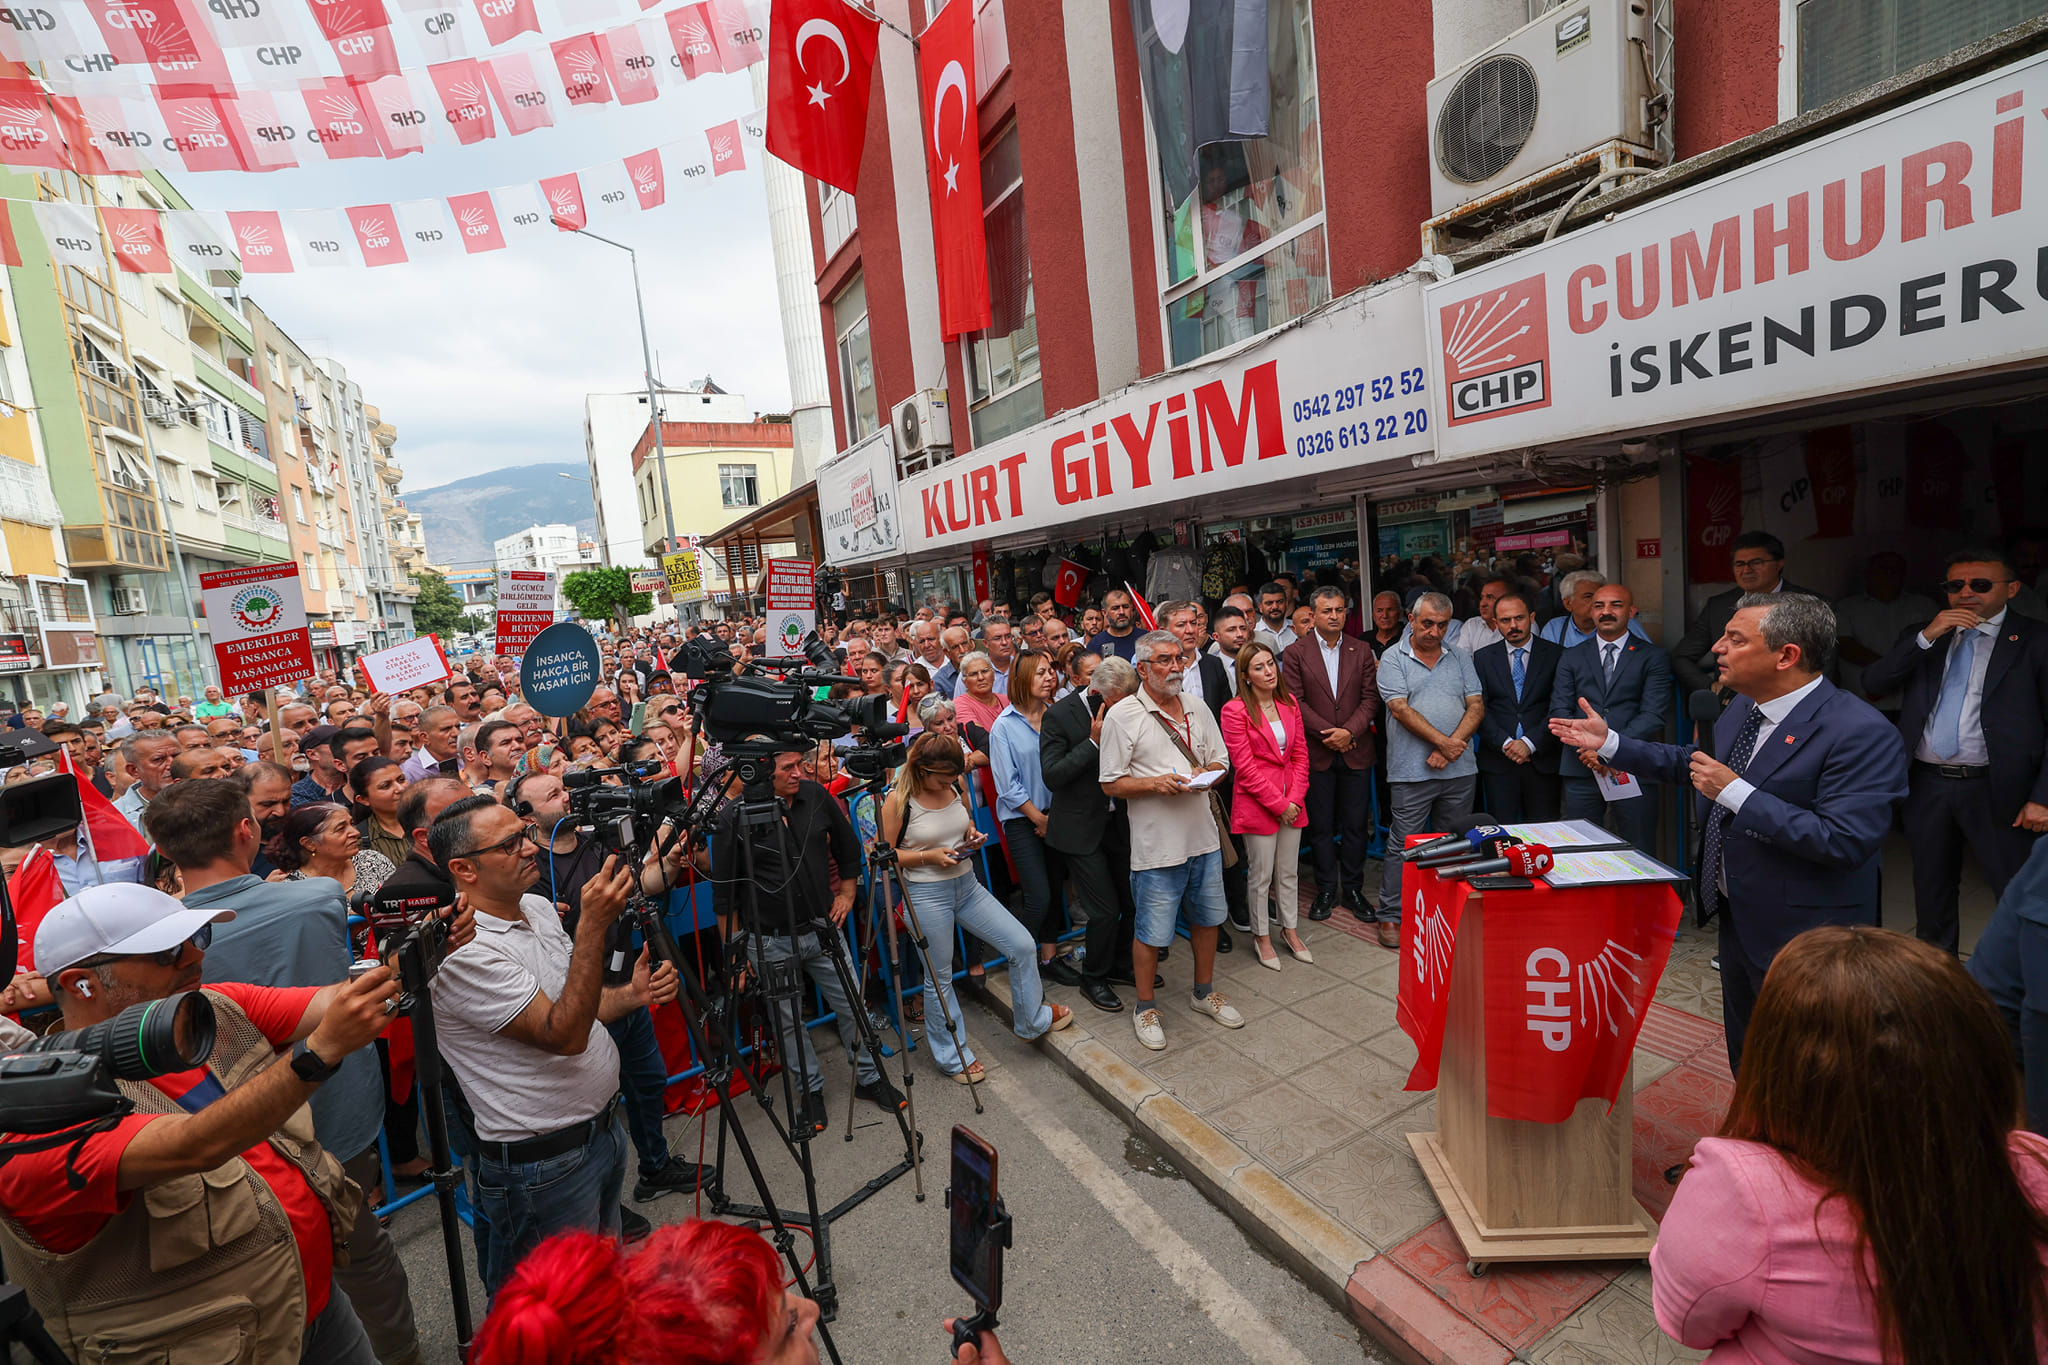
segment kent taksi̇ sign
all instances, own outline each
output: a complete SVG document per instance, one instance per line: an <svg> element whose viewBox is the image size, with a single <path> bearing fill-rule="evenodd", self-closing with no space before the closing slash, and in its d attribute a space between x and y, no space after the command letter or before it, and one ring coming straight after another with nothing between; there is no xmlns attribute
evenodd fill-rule
<svg viewBox="0 0 2048 1365"><path fill-rule="evenodd" d="M286 563L250 566L200 574L202 604L220 672L223 693L238 694L298 681L313 673L311 645L297 564Z"/></svg>
<svg viewBox="0 0 2048 1365"><path fill-rule="evenodd" d="M1684 426L1707 418L1898 386L2041 358L2048 345L2048 131L2037 114L2048 91L2048 55L2037 55L1993 74L1427 289L1425 304L1438 452L1447 458Z"/></svg>
<svg viewBox="0 0 2048 1365"><path fill-rule="evenodd" d="M1165 504L1425 453L1433 448L1432 409L1426 386L1419 284L1404 279L1350 297L1221 359L1178 369L973 451L906 480L900 486L906 549L911 554Z"/></svg>

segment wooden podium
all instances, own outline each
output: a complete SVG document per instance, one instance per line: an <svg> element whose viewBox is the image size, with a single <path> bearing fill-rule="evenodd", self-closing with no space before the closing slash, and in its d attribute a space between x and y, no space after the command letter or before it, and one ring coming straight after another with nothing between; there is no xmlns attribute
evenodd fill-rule
<svg viewBox="0 0 2048 1365"><path fill-rule="evenodd" d="M1582 1099L1566 1121L1554 1124L1488 1117L1484 1006L1485 892L1474 892L1463 909L1452 968L1437 1093L1438 1132L1410 1134L1410 1143L1476 1274L1493 1261L1541 1261L1644 1258L1656 1242L1657 1224L1632 1194L1633 1066L1624 1075L1612 1109L1597 1098Z"/></svg>

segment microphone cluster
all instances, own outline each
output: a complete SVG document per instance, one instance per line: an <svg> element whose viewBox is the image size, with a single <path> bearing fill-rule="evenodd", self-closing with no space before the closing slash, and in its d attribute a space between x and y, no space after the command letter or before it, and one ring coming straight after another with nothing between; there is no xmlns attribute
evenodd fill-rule
<svg viewBox="0 0 2048 1365"><path fill-rule="evenodd" d="M1505 848L1501 856L1477 859L1439 868L1439 875L1447 880L1468 879L1473 877L1500 874L1529 878L1537 877L1549 871L1554 863L1553 852L1549 847L1537 844L1518 844Z"/></svg>

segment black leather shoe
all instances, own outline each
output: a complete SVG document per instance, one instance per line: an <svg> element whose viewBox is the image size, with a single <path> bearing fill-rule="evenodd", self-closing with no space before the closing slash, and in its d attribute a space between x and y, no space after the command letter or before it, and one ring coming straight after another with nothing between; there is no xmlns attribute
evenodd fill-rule
<svg viewBox="0 0 2048 1365"><path fill-rule="evenodd" d="M1217 953L1229 953L1233 951L1234 944L1228 929L1218 926Z"/></svg>
<svg viewBox="0 0 2048 1365"><path fill-rule="evenodd" d="M642 1169L637 1178L632 1197L635 1202L645 1203L671 1192L694 1192L716 1180L718 1173L716 1165L708 1163L700 1165L673 1157L663 1166L652 1170Z"/></svg>
<svg viewBox="0 0 2048 1365"><path fill-rule="evenodd" d="M1361 892L1356 889L1345 889L1340 896L1340 903L1357 918L1364 921L1372 921L1376 916L1364 901Z"/></svg>
<svg viewBox="0 0 2048 1365"><path fill-rule="evenodd" d="M1063 956L1057 956L1050 960L1039 964L1039 972L1042 980L1068 987L1079 987L1082 983L1082 976Z"/></svg>
<svg viewBox="0 0 2048 1365"><path fill-rule="evenodd" d="M1107 979L1110 984L1131 986L1135 989L1137 984L1135 978L1134 971L1127 970L1120 972L1113 972ZM1153 981L1153 986L1155 991L1163 987L1163 976L1155 974Z"/></svg>
<svg viewBox="0 0 2048 1365"><path fill-rule="evenodd" d="M1084 978L1081 983L1081 993L1094 1007L1105 1012L1121 1012L1124 1008L1124 1004L1119 996L1107 983Z"/></svg>
<svg viewBox="0 0 2048 1365"><path fill-rule="evenodd" d="M1318 893L1305 916L1312 921L1325 921L1329 919L1337 900L1336 893L1324 891Z"/></svg>
<svg viewBox="0 0 2048 1365"><path fill-rule="evenodd" d="M651 1222L631 1209L621 1206L620 1211L620 1222L621 1240L628 1245L640 1242L650 1236L653 1229Z"/></svg>

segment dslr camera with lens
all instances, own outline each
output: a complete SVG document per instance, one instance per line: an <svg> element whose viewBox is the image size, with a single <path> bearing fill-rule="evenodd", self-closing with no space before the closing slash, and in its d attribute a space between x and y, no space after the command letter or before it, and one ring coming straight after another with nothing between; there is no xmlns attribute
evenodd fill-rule
<svg viewBox="0 0 2048 1365"><path fill-rule="evenodd" d="M40 1038L20 1051L0 1057L0 1133L57 1136L57 1141L0 1146L0 1160L74 1139L66 1130L131 1113L135 1104L118 1089L117 1081L141 1081L198 1067L210 1056L215 1040L215 1016L209 1000L197 990L131 1006L108 1021Z"/></svg>

